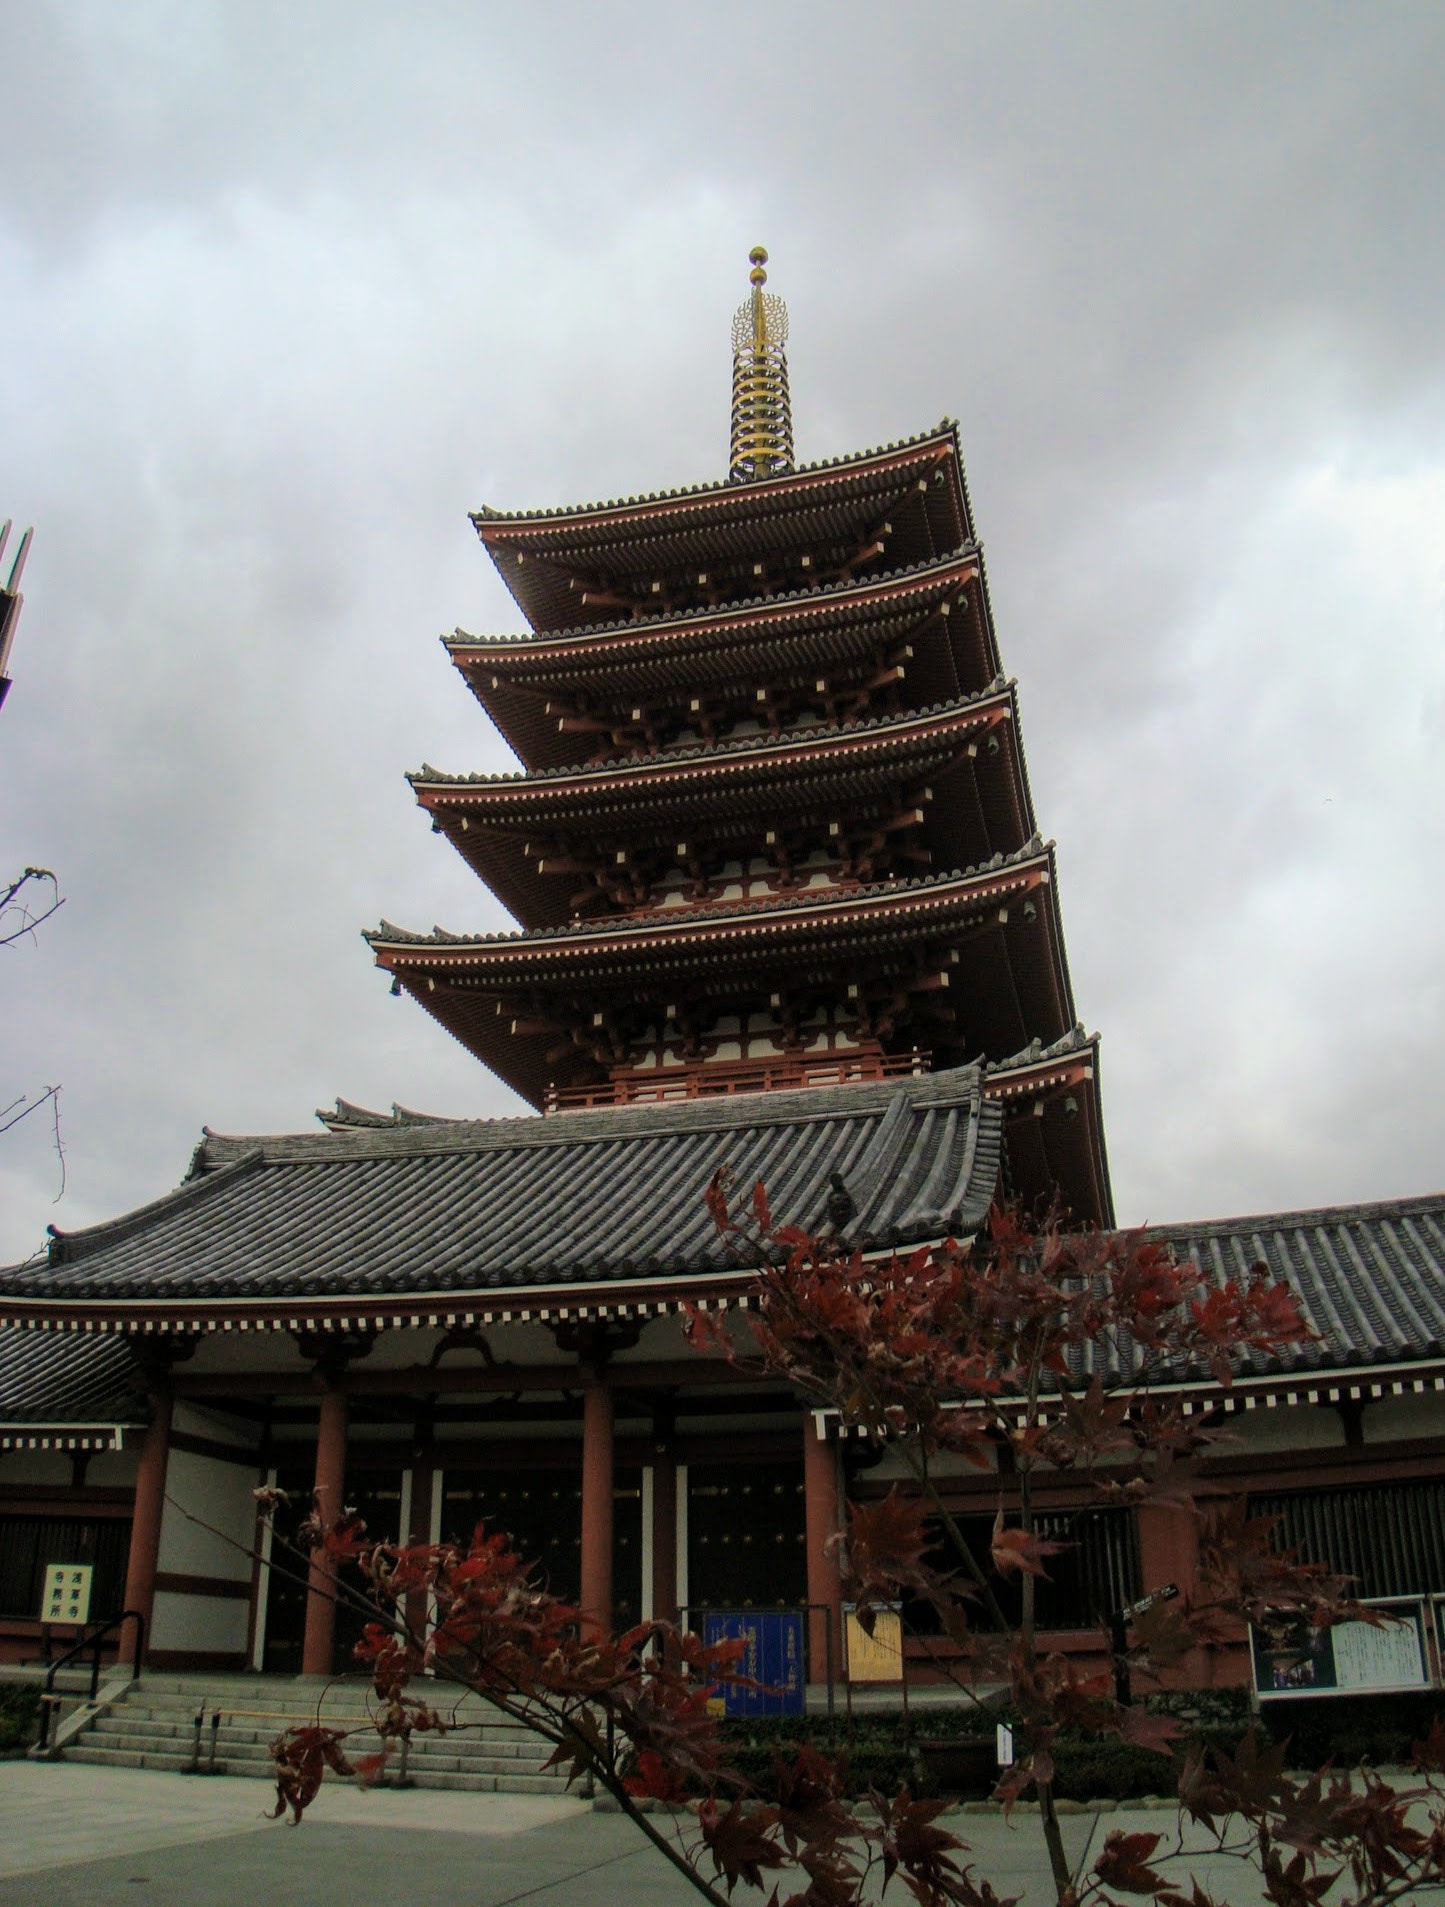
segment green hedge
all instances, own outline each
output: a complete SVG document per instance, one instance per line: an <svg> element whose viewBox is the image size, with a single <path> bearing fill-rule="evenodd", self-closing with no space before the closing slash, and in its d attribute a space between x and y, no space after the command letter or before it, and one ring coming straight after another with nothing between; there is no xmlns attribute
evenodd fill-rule
<svg viewBox="0 0 1445 1907"><path fill-rule="evenodd" d="M1337 1767L1354 1767L1363 1762L1374 1766L1408 1763L1413 1744L1428 1736L1434 1717L1445 1714L1445 1702L1438 1691L1424 1690L1375 1697L1355 1696L1317 1700L1297 1698L1265 1704L1265 1715L1274 1737L1288 1739L1288 1759L1292 1767L1319 1767L1329 1760Z"/></svg>
<svg viewBox="0 0 1445 1907"><path fill-rule="evenodd" d="M0 1684L0 1752L14 1752L27 1748L36 1739L39 1690L33 1686L22 1684Z"/></svg>
<svg viewBox="0 0 1445 1907"><path fill-rule="evenodd" d="M1407 1764L1413 1743L1426 1737L1436 1713L1445 1714L1445 1701L1435 1690L1397 1696L1299 1700L1267 1705L1263 1717L1252 1716L1248 1689L1169 1691L1148 1696L1145 1706L1178 1719L1185 1731L1175 1746L1180 1759L1191 1740L1230 1754L1253 1721L1264 1741L1287 1739L1292 1767ZM983 1711L971 1704L914 1707L906 1727L901 1709L856 1713L851 1730L841 1710L836 1718L833 1746L848 1755L848 1790L856 1795L873 1787L892 1792L906 1780L918 1794L940 1790L978 1796L988 1791L982 1783L951 1787L946 1771L939 1785L919 1743L993 1744L996 1722L1012 1719L1006 1709ZM1180 1761L1110 1739L1064 1735L1054 1749L1057 1796L1077 1800L1131 1799L1176 1793ZM726 1722L723 1728L741 1771L765 1792L770 1788L774 1754L808 1739L829 1747L826 1718L809 1716Z"/></svg>

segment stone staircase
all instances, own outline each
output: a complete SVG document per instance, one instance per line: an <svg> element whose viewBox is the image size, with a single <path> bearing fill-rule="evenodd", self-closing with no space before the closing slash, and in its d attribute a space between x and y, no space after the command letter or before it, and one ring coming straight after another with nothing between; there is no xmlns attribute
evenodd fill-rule
<svg viewBox="0 0 1445 1907"><path fill-rule="evenodd" d="M311 1680L270 1676L224 1677L146 1672L139 1683L127 1686L63 1750L66 1761L177 1772L272 1777L270 1743L289 1725L315 1722L320 1699L322 1722L342 1729L365 1721L367 1684L350 1680L323 1685ZM564 1796L569 1792L561 1772L541 1773L549 1745L470 1695L456 1706L458 1724L472 1725L440 1736L414 1735L407 1755L405 1782L420 1788ZM348 1746L353 1757L374 1753L381 1744L375 1735L364 1733ZM399 1751L394 1751L386 1772L386 1785L397 1784ZM437 1701L443 1713L451 1712L451 1701ZM197 1715L202 1716L198 1754Z"/></svg>

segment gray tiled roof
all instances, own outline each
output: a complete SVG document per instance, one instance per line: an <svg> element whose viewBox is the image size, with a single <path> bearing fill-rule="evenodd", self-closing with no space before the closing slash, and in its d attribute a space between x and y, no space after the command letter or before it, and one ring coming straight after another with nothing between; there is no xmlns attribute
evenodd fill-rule
<svg viewBox="0 0 1445 1907"><path fill-rule="evenodd" d="M793 918L859 901L917 896L1047 856L1050 863L1050 888L1058 891L1053 869L1055 846L1035 833L1027 843L1007 853L997 852L986 861L967 868L938 871L907 878L890 878L846 888L809 889L695 904L670 916L659 910L644 916L590 917L498 933L465 934L435 926L429 934L403 928L383 918L376 929L363 931L362 937L370 946L495 947L536 941L561 942L622 937L657 929L690 928L695 924L766 915Z"/></svg>
<svg viewBox="0 0 1445 1907"><path fill-rule="evenodd" d="M744 493L743 487L730 477L693 485L589 503L530 510L503 510L484 505L472 514L474 522L500 525L541 522L550 523L641 506ZM838 472L948 437L957 442L958 428L955 421L945 417L937 427L860 452L855 452L806 464L769 480L770 488L790 483L801 488L810 478Z"/></svg>
<svg viewBox="0 0 1445 1907"><path fill-rule="evenodd" d="M972 539L946 554L870 574L864 579L838 580L733 599L713 607L643 613L624 624L629 641L653 631L704 629L717 622L736 623L745 613L766 614L781 610L836 606L844 610L909 582L927 583L932 576L944 579L964 562L983 562L982 546ZM448 652L486 647L563 647L584 639L615 640L619 633L619 624L615 620L573 625L558 630L479 633L459 628L439 639ZM710 488L729 491L734 487L725 482ZM667 496L688 494L674 491Z"/></svg>
<svg viewBox="0 0 1445 1907"><path fill-rule="evenodd" d="M548 1284L727 1271L736 1263L717 1237L702 1196L715 1168L727 1163L744 1190L761 1177L780 1216L821 1226L832 1171L840 1172L858 1210L849 1236L906 1244L977 1227L994 1196L999 1166L1001 1113L983 1102L980 1070L972 1066L913 1079L669 1105L457 1124L407 1124L265 1138L205 1137L187 1185L124 1219L54 1238L49 1258L0 1272L0 1296L75 1301L139 1298L304 1298L502 1290Z"/></svg>
<svg viewBox="0 0 1445 1907"><path fill-rule="evenodd" d="M1291 1285L1320 1341L1291 1358L1288 1368L1303 1371L1407 1362L1445 1356L1445 1193L1394 1201L1150 1229L1219 1280L1244 1274L1259 1261ZM1246 1361L1248 1370L1267 1369L1262 1360Z"/></svg>
<svg viewBox="0 0 1445 1907"><path fill-rule="evenodd" d="M0 1434L15 1425L117 1425L144 1422L148 1413L140 1396L129 1348L123 1339L80 1337L31 1331L19 1326L0 1326Z"/></svg>
<svg viewBox="0 0 1445 1907"><path fill-rule="evenodd" d="M768 757L799 747L817 748L862 742L894 732L907 741L914 731L965 714L1002 694L1015 695L1017 683L999 673L987 687L969 695L908 710L835 723L816 722L770 732L762 731L716 741L675 744L653 754L636 757L611 757L525 771L451 773L426 763L405 777L412 786L479 787L530 787L551 781L593 778L603 783L667 769L755 754Z"/></svg>

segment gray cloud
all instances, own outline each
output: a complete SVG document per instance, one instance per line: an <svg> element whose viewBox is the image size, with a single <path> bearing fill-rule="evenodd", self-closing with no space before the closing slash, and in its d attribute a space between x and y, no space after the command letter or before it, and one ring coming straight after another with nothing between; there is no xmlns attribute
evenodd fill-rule
<svg viewBox="0 0 1445 1907"><path fill-rule="evenodd" d="M373 972L356 932L376 918L487 928L503 917L411 808L405 768L506 766L506 753L441 658L439 630L516 624L463 516L479 503L568 502L716 476L725 461L728 323L749 243L764 240L793 313L792 373L801 453L831 456L960 414L1006 662L1018 675L1036 801L1059 850L1079 1006L1106 1035L1104 1091L1122 1217L1163 1219L1434 1189L1445 1128L1432 1077L1445 1051L1441 948L1445 368L1437 99L1445 26L1436 7L795 4L782 8L416 7L50 6L6 23L0 145L1 511L38 525L0 745L0 865L54 864L71 898L39 943L6 958L6 1096L62 1080L70 1169L64 1202L38 1119L0 1142L0 1257L149 1197L176 1179L199 1129L286 1129L333 1096L498 1113L514 1102Z"/></svg>

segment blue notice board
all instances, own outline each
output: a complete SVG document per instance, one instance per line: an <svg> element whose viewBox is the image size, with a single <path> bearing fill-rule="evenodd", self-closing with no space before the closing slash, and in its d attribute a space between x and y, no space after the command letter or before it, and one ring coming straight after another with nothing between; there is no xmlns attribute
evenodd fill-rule
<svg viewBox="0 0 1445 1907"><path fill-rule="evenodd" d="M709 1645L740 1638L747 1646L737 1665L738 1672L763 1685L757 1689L723 1685L726 1715L733 1716L803 1715L804 1711L804 1649L803 1616L798 1613L771 1611L724 1611L703 1614L703 1641Z"/></svg>

